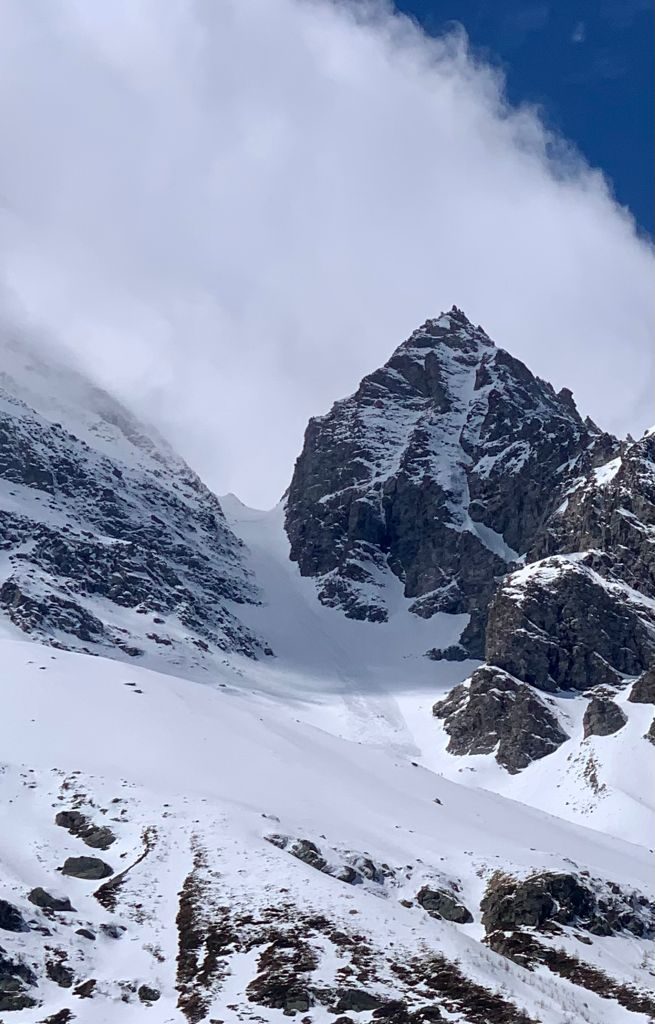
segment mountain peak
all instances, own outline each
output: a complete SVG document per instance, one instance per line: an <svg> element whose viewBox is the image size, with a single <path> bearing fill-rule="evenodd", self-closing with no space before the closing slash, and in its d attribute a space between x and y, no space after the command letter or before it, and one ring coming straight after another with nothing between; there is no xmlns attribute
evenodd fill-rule
<svg viewBox="0 0 655 1024"><path fill-rule="evenodd" d="M412 352L420 358L424 358L427 350L435 349L444 344L447 348L471 352L478 351L481 345L491 349L495 346L482 327L474 325L462 310L453 305L448 312L442 311L438 317L430 318L414 331L410 337L398 347L397 352Z"/></svg>

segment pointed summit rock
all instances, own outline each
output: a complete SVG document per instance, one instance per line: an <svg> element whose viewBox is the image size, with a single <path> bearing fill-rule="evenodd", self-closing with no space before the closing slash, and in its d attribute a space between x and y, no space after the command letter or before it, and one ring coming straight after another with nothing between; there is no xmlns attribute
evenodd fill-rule
<svg viewBox="0 0 655 1024"><path fill-rule="evenodd" d="M456 307L426 322L398 347L386 364L363 379L355 394L335 404L327 415L310 421L288 494L286 524L292 555L304 576L316 576L321 602L341 608L348 617L383 622L388 616L387 586L391 575L399 579L415 613L428 618L436 612L468 613L471 617L462 648L475 657L482 654L486 608L497 580L531 547L570 483L572 467L586 465L616 449L616 442L582 420L568 391L557 394L551 386L533 375L523 363L495 345L482 328L474 326L460 309Z"/></svg>

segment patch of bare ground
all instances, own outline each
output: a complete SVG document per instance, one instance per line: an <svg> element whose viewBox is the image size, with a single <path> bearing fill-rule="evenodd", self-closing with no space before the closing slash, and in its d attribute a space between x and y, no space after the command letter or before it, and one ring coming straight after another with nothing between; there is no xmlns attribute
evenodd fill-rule
<svg viewBox="0 0 655 1024"><path fill-rule="evenodd" d="M531 971L536 964L544 964L554 973L606 999L613 999L630 1012L647 1014L651 1019L655 1019L655 998L650 994L633 986L618 981L598 968L594 967L562 949L544 945L532 935L517 931L512 933L500 932L492 932L486 940L491 948Z"/></svg>
<svg viewBox="0 0 655 1024"><path fill-rule="evenodd" d="M229 973L228 958L239 946L236 933L232 926L229 907L215 906L212 894L212 880L218 875L211 873L206 851L194 842L193 847L193 866L186 878L179 894L179 906L176 921L178 933L178 945L176 987L178 994L177 1006L190 1024L197 1024L205 1019L214 994L224 977Z"/></svg>
<svg viewBox="0 0 655 1024"><path fill-rule="evenodd" d="M450 1013L462 1013L469 1024L539 1024L534 1019L503 996L473 981L463 973L457 964L441 956L437 955L423 958L415 958L404 964L392 964L392 970L411 990L420 985L438 997L440 1005Z"/></svg>

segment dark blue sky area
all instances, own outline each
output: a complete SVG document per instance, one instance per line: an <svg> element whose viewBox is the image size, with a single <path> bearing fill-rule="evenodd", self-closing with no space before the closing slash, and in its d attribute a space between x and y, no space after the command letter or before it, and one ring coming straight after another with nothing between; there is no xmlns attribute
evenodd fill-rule
<svg viewBox="0 0 655 1024"><path fill-rule="evenodd" d="M591 164L601 168L612 182L617 200L630 208L641 227L653 235L654 121L654 35L653 0L447 0L395 0L398 9L414 16L430 34L440 34L453 20L461 23L468 33L474 52L504 68L511 102L531 101L542 105L546 122L575 143Z"/></svg>

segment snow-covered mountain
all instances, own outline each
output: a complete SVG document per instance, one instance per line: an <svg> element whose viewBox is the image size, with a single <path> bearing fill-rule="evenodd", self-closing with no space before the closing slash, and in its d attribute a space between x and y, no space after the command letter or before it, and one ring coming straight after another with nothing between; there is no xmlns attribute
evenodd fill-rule
<svg viewBox="0 0 655 1024"><path fill-rule="evenodd" d="M385 620L384 580L390 571L402 581L415 614L427 617L439 611L472 615L458 654L482 655L486 606L498 579L529 550L577 476L616 453L619 444L588 420L581 420L569 391L555 392L549 384L533 376L522 363L494 345L481 327L476 327L455 307L448 313L427 322L396 350L385 366L365 378L354 395L336 404L328 415L310 422L289 490L286 521L293 556L303 573L320 579L319 598L357 618Z"/></svg>
<svg viewBox="0 0 655 1024"><path fill-rule="evenodd" d="M327 416L311 421L286 500L269 513L248 509L232 495L217 500L160 437L71 369L6 339L1 353L0 468L2 714L0 718L0 1019L27 1024L272 1022L295 1016L303 1024L414 1024L444 1020L469 1024L608 1024L654 1019L652 789L655 620L655 436L621 444L579 416L569 392L556 393L454 309L422 327Z"/></svg>
<svg viewBox="0 0 655 1024"><path fill-rule="evenodd" d="M145 427L120 404L66 365L44 358L34 346L7 336L0 339L0 517L3 556L0 571L0 607L16 626L52 644L119 657L143 657L188 669L199 664L207 652L233 651L255 656L263 646L242 624L232 608L258 599L256 584L244 568L241 546L225 523L219 501L156 432Z"/></svg>

